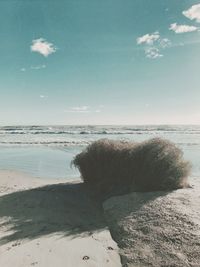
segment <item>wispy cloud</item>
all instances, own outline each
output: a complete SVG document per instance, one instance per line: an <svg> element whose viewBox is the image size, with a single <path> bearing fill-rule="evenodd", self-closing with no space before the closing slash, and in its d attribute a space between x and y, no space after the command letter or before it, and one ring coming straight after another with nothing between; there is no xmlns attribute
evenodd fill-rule
<svg viewBox="0 0 200 267"><path fill-rule="evenodd" d="M149 34L149 33L137 38L137 44L146 44L151 45L157 40L160 38L159 32L155 32L151 34Z"/></svg>
<svg viewBox="0 0 200 267"><path fill-rule="evenodd" d="M47 98L49 97L46 95L42 95L38 96L42 99Z"/></svg>
<svg viewBox="0 0 200 267"><path fill-rule="evenodd" d="M164 56L161 54L159 49L155 47L149 47L145 49L145 54L147 58L154 59L159 58Z"/></svg>
<svg viewBox="0 0 200 267"><path fill-rule="evenodd" d="M88 106L75 106L77 107L72 107L64 111L64 112L79 113L89 113L90 111L90 107Z"/></svg>
<svg viewBox="0 0 200 267"><path fill-rule="evenodd" d="M170 47L172 45L170 40L167 38L163 38L159 39L158 43L159 41L159 46L163 49Z"/></svg>
<svg viewBox="0 0 200 267"><path fill-rule="evenodd" d="M40 65L31 66L27 68L24 67L20 69L20 71L25 72L31 70L38 70L46 68L46 65L44 64Z"/></svg>
<svg viewBox="0 0 200 267"><path fill-rule="evenodd" d="M47 57L51 54L56 52L57 48L51 43L47 42L44 38L38 38L40 39L36 39L32 41L32 44L30 48L32 52L37 52L41 54L46 57Z"/></svg>
<svg viewBox="0 0 200 267"><path fill-rule="evenodd" d="M64 111L64 112L71 113L100 113L101 111L100 105L99 108L95 107L97 108L92 108L88 106L74 106L76 107L71 107L65 110Z"/></svg>
<svg viewBox="0 0 200 267"><path fill-rule="evenodd" d="M191 20L196 20L196 22L200 22L200 4L197 4L192 6L187 10L183 11L182 14Z"/></svg>
<svg viewBox="0 0 200 267"><path fill-rule="evenodd" d="M30 68L34 70L37 70L46 68L46 65L44 63L43 65L31 66Z"/></svg>
<svg viewBox="0 0 200 267"><path fill-rule="evenodd" d="M149 33L137 38L136 40L138 45L143 45L143 47L146 57L150 59L155 59L163 57L163 55L161 51L166 48L171 46L171 41L167 38L163 38L161 37L159 32L155 31L157 32L150 34Z"/></svg>
<svg viewBox="0 0 200 267"><path fill-rule="evenodd" d="M198 27L194 26L186 25L178 25L177 23L173 23L172 25L171 23L169 30L171 30L175 32L176 33L182 33L193 32L198 30Z"/></svg>

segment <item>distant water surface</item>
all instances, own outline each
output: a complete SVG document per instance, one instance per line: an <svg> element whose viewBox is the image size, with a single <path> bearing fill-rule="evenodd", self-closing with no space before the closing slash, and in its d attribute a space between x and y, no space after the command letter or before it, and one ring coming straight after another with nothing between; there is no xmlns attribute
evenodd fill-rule
<svg viewBox="0 0 200 267"><path fill-rule="evenodd" d="M174 126L143 125L145 126L8 126L0 127L0 169L8 169L22 171L29 173L34 176L45 178L76 178L80 175L77 170L70 167L70 163L74 156L78 153L88 144L95 140L102 138L107 138L119 140L138 141L146 140L155 137L162 137L170 140L174 142L183 149L186 158L192 162L193 166L192 176L196 176L200 175L200 125Z"/></svg>

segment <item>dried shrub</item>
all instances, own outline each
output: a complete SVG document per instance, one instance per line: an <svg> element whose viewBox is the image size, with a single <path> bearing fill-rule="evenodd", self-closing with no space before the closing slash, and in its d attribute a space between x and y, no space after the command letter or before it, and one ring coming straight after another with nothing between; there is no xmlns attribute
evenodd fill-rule
<svg viewBox="0 0 200 267"><path fill-rule="evenodd" d="M73 163L79 170L82 178L89 191L95 196L102 199L115 195L123 194L135 191L147 191L170 190L187 187L188 185L187 179L191 168L189 163L183 159L183 152L176 145L169 141L158 138L139 143L116 141L106 139L102 139L91 144L83 151L74 158Z"/></svg>

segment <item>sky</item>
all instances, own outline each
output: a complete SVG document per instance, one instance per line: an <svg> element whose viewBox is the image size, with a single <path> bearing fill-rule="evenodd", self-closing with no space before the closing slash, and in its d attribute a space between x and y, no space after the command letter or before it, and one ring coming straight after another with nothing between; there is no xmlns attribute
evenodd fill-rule
<svg viewBox="0 0 200 267"><path fill-rule="evenodd" d="M82 124L130 124L134 125L145 124L200 124L200 1L178 0L63 0L56 1L52 0L0 0L0 125Z"/></svg>

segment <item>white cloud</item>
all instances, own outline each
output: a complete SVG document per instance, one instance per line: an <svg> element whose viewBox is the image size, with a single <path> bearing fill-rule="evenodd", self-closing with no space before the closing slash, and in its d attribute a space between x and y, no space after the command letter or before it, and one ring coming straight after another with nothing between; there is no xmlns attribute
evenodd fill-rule
<svg viewBox="0 0 200 267"><path fill-rule="evenodd" d="M182 33L193 32L198 30L198 28L194 26L184 25L179 25L176 23L172 23L174 24L171 24L169 29L175 32L176 33Z"/></svg>
<svg viewBox="0 0 200 267"><path fill-rule="evenodd" d="M43 65L31 66L30 68L34 70L37 70L46 68L46 65L44 63Z"/></svg>
<svg viewBox="0 0 200 267"><path fill-rule="evenodd" d="M42 38L38 38L40 39L36 39L32 41L32 44L30 48L32 52L37 52L41 54L46 57L49 57L47 56L53 53L56 52L57 49L56 48L53 44L48 42L44 39Z"/></svg>
<svg viewBox="0 0 200 267"><path fill-rule="evenodd" d="M159 49L155 47L149 47L145 49L145 54L147 58L154 59L159 58L164 56L161 54Z"/></svg>
<svg viewBox="0 0 200 267"><path fill-rule="evenodd" d="M88 106L77 106L69 108L65 110L64 111L64 112L71 113L100 113L101 111L101 109L97 107L92 108Z"/></svg>
<svg viewBox="0 0 200 267"><path fill-rule="evenodd" d="M150 59L154 59L163 57L163 55L160 51L171 46L171 41L167 38L161 38L159 32L155 32L152 34L147 34L138 38L137 39L137 44L139 45L143 45L143 47L146 57Z"/></svg>
<svg viewBox="0 0 200 267"><path fill-rule="evenodd" d="M38 96L43 99L43 98L47 98L49 96L43 95Z"/></svg>
<svg viewBox="0 0 200 267"><path fill-rule="evenodd" d="M159 38L159 43L160 47L164 49L171 46L171 41L167 38L161 38L160 40Z"/></svg>
<svg viewBox="0 0 200 267"><path fill-rule="evenodd" d="M89 109L89 107L87 106L82 106L78 107L72 107L72 110L77 111L85 111Z"/></svg>
<svg viewBox="0 0 200 267"><path fill-rule="evenodd" d="M196 22L200 22L200 4L197 4L192 6L187 10L183 11L182 14L191 20L196 20Z"/></svg>
<svg viewBox="0 0 200 267"><path fill-rule="evenodd" d="M79 113L89 113L90 111L90 107L88 106L78 106L76 107L72 107L64 111L64 112Z"/></svg>
<svg viewBox="0 0 200 267"><path fill-rule="evenodd" d="M26 70L26 68L21 68L20 71L25 72Z"/></svg>
<svg viewBox="0 0 200 267"><path fill-rule="evenodd" d="M137 44L144 44L153 45L154 42L160 38L159 32L154 32L153 34L149 34L149 33L137 38Z"/></svg>

